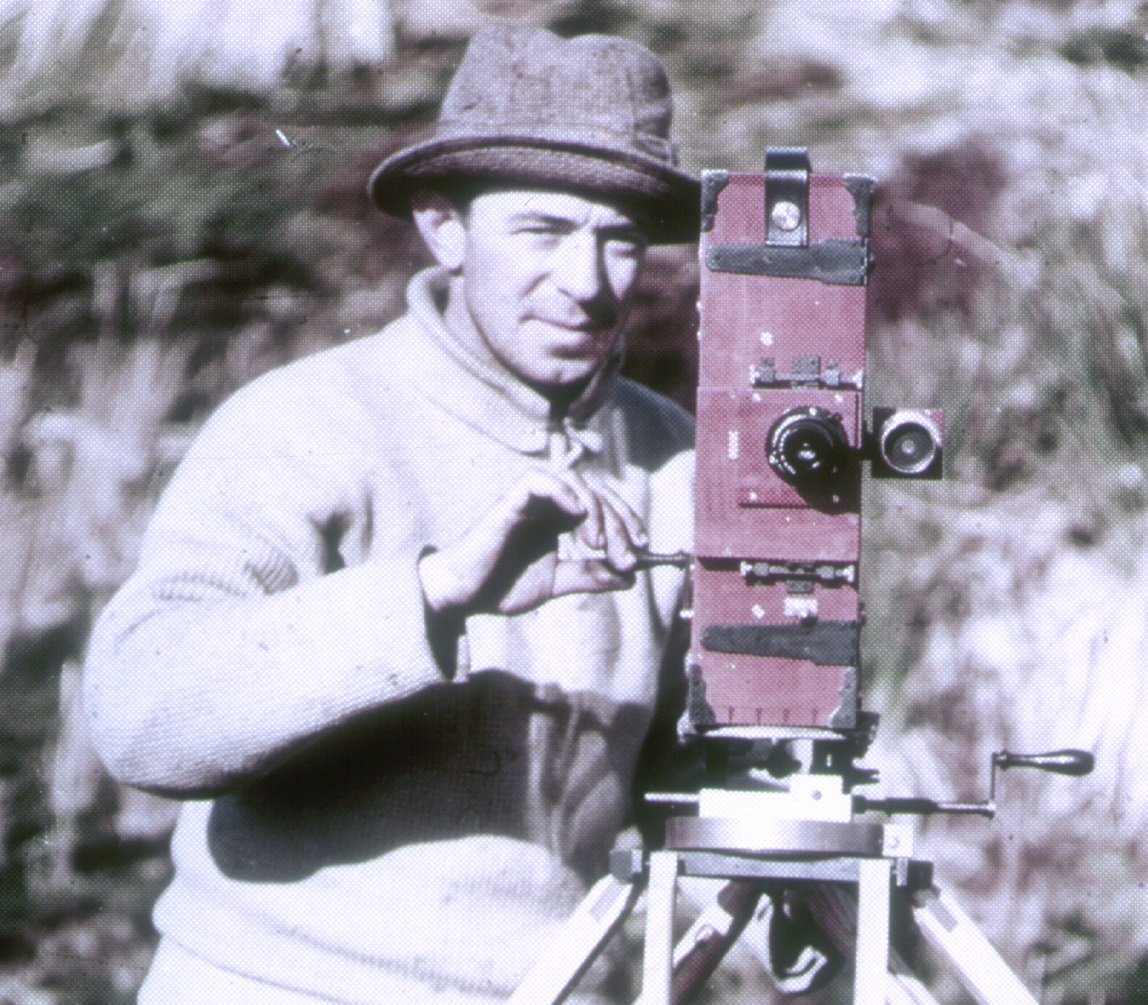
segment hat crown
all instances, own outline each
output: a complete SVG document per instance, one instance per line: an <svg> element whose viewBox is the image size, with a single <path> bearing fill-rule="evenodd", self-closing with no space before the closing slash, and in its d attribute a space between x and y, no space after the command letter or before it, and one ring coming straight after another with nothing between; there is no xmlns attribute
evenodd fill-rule
<svg viewBox="0 0 1148 1005"><path fill-rule="evenodd" d="M377 207L391 214L410 217L412 196L420 190L463 186L464 193L486 184L530 188L555 188L613 201L633 212L652 243L684 242L695 239L699 222L700 188L697 178L677 166L676 151L669 137L672 114L670 87L664 68L654 54L630 40L595 34L566 39L540 28L495 21L474 35L446 93L434 136L391 154L373 171L368 189Z"/></svg>
<svg viewBox="0 0 1148 1005"><path fill-rule="evenodd" d="M662 65L648 50L628 40L602 35L585 35L566 40L542 29L500 23L483 29L473 37L445 96L435 135L443 139L461 136L512 138L516 136L637 152L675 165L677 157L669 137L672 114L670 85Z"/></svg>

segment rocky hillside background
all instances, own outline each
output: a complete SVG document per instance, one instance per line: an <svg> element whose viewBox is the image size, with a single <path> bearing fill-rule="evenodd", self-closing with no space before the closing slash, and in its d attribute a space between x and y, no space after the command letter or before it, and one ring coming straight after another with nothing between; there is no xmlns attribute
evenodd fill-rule
<svg viewBox="0 0 1148 1005"><path fill-rule="evenodd" d="M1010 773L1001 780L999 821L929 822L920 848L1046 1005L1148 1003L1147 709L1143 651L1148 637L1145 452L1148 445L1148 11L1130 0L726 0L572 0L483 2L264 0L162 4L153 0L2 0L0 8L0 644L0 1000L22 1005L128 1003L154 945L147 911L167 875L168 805L114 788L89 754L75 707L79 662L92 616L132 567L140 533L164 479L201 421L228 392L275 364L376 329L399 311L405 277L425 258L406 228L370 212L363 185L372 165L426 129L468 34L487 15L528 19L567 34L600 29L641 40L662 56L677 86L677 136L687 168L757 169L766 144L808 145L817 170L867 173L879 179L869 401L946 408L946 481L871 485L867 498L865 578L869 704L885 714L875 762L890 793L972 800L986 795L990 751L1083 747L1097 753L1098 770L1085 781ZM660 251L653 260L628 364L636 376L690 404L697 272L689 248ZM749 964L731 967L715 1000L738 1000L760 979Z"/></svg>

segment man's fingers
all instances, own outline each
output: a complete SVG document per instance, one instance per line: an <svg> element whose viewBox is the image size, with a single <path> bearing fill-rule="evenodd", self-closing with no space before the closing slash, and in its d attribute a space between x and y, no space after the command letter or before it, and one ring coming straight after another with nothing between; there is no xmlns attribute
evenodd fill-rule
<svg viewBox="0 0 1148 1005"><path fill-rule="evenodd" d="M586 516L579 530L582 540L592 549L606 552L612 560L627 566L631 564L633 548L646 548L649 542L643 521L619 493L600 477L586 477L573 470L561 472L561 477L579 496L586 508Z"/></svg>
<svg viewBox="0 0 1148 1005"><path fill-rule="evenodd" d="M598 550L605 548L607 543L602 500L575 472L567 471L562 476L564 483L577 493L585 509L586 516L577 530L582 539L590 548Z"/></svg>
<svg viewBox="0 0 1148 1005"><path fill-rule="evenodd" d="M627 525L613 507L603 503L603 524L605 535L605 558L615 569L627 571L631 570L637 562Z"/></svg>
<svg viewBox="0 0 1148 1005"><path fill-rule="evenodd" d="M634 568L637 560L635 549L648 547L648 537L642 520L619 493L602 479L594 477L584 478L571 474L593 498L596 508L593 512L595 517L601 519L601 536L597 539L600 543L592 545L589 533L582 533L582 539L599 553L583 557L604 558L616 569L628 571Z"/></svg>
<svg viewBox="0 0 1148 1005"><path fill-rule="evenodd" d="M518 484L509 499L511 522L518 523L532 515L532 508L540 500L548 500L570 517L587 517L591 502L590 494L556 473L545 469L533 469Z"/></svg>
<svg viewBox="0 0 1148 1005"><path fill-rule="evenodd" d="M643 522L613 487L597 476L587 478L574 470L539 467L528 472L481 520L455 542L423 560L420 569L428 602L436 609L474 606L505 611L527 609L551 597L580 592L594 593L628 588L634 584L638 549L648 547Z"/></svg>
<svg viewBox="0 0 1148 1005"><path fill-rule="evenodd" d="M552 593L554 597L575 593L598 593L626 589L633 585L635 576L632 571L620 570L603 561L592 559L558 561L555 566Z"/></svg>
<svg viewBox="0 0 1148 1005"><path fill-rule="evenodd" d="M643 549L648 548L649 540L643 521L622 497L608 485L598 484L593 487L603 502L604 518L608 540L607 548L612 560L616 557L622 561L625 568L631 568L635 559L634 548Z"/></svg>

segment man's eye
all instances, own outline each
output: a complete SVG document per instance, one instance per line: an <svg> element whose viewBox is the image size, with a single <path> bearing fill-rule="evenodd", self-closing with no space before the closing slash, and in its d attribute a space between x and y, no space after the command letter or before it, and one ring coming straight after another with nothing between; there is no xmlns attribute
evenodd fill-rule
<svg viewBox="0 0 1148 1005"><path fill-rule="evenodd" d="M569 227L560 221L543 218L536 219L526 218L518 222L515 227L515 232L534 235L553 236L561 236L569 231Z"/></svg>
<svg viewBox="0 0 1148 1005"><path fill-rule="evenodd" d="M606 248L609 253L622 257L636 257L642 254L646 248L642 240L621 237L607 239Z"/></svg>
<svg viewBox="0 0 1148 1005"><path fill-rule="evenodd" d="M555 228L543 225L539 226L531 226L520 228L516 231L516 235L524 241L541 248L549 248L559 243L563 237L562 233Z"/></svg>

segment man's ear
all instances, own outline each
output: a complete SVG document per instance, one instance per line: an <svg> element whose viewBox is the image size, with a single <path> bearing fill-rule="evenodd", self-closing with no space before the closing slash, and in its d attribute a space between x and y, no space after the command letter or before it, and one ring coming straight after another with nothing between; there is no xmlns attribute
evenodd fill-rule
<svg viewBox="0 0 1148 1005"><path fill-rule="evenodd" d="M465 257L466 241L466 228L461 211L449 200L439 193L425 190L415 193L411 198L412 217L425 243L438 263L455 274L461 269Z"/></svg>

